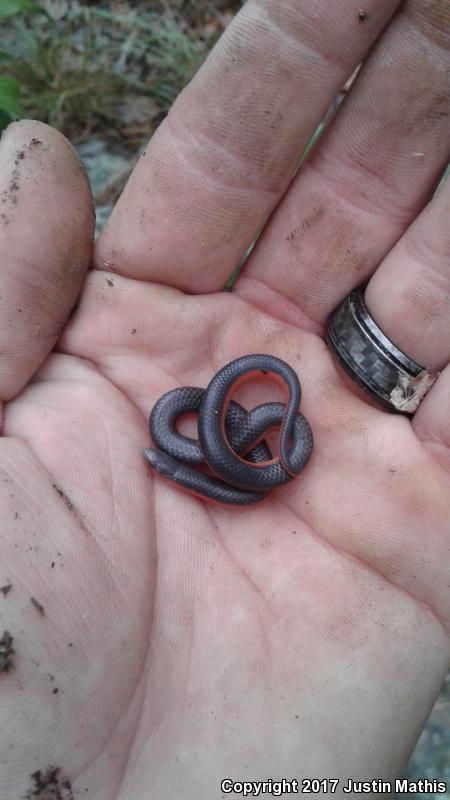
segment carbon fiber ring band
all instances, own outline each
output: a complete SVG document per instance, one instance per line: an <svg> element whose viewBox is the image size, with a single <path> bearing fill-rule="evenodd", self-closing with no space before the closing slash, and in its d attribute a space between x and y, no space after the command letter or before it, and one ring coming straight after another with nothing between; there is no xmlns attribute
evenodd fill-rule
<svg viewBox="0 0 450 800"><path fill-rule="evenodd" d="M363 289L359 288L351 292L329 317L327 325L328 340L338 358L351 377L380 402L392 411L408 414L414 414L425 395L438 376L439 372L428 370L418 365L399 350L385 335L370 316L363 298Z"/></svg>

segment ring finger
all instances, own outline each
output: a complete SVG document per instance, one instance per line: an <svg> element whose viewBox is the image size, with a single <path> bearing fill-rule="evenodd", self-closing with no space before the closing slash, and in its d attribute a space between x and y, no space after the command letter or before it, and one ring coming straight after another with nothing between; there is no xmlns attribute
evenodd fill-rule
<svg viewBox="0 0 450 800"><path fill-rule="evenodd" d="M378 268L369 282L365 294L365 301L378 325L399 349L419 364L430 369L441 369L450 361L450 227L448 223L450 216L450 180L446 179L437 194L411 226Z"/></svg>
<svg viewBox="0 0 450 800"><path fill-rule="evenodd" d="M353 378L367 387L392 408L413 413L440 370L450 361L450 232L446 223L450 212L450 180L446 180L437 194L386 257L369 282L362 303L359 292L352 292L331 316L328 324L331 339L335 349Z"/></svg>

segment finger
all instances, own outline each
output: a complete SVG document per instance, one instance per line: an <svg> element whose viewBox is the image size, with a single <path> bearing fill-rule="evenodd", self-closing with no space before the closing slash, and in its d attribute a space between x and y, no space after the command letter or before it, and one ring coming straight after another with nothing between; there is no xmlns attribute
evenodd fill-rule
<svg viewBox="0 0 450 800"><path fill-rule="evenodd" d="M371 315L382 330L399 349L423 367L433 370L443 369L450 360L450 229L448 222L450 215L450 181L448 177L434 197L375 272L365 291L365 301ZM450 437L448 433L448 424L450 408L450 368L447 367L419 408L413 419L413 426L420 439L427 441L450 468Z"/></svg>
<svg viewBox="0 0 450 800"><path fill-rule="evenodd" d="M0 143L0 401L9 400L17 394L41 364L53 347L80 291L89 262L93 238L94 220L91 195L86 176L75 150L65 137L47 125L31 120L24 120L8 126Z"/></svg>
<svg viewBox="0 0 450 800"><path fill-rule="evenodd" d="M354 0L302 2L298 0L248 0L188 88L183 92L144 152L95 249L95 265L136 278L164 282L194 293L221 289L260 227L285 192L299 157L331 101L380 33L397 6L392 0L367 0L363 16Z"/></svg>
<svg viewBox="0 0 450 800"><path fill-rule="evenodd" d="M375 272L365 291L365 301L377 324L398 348L420 365L432 369L440 369L450 361L450 182L448 178L440 190Z"/></svg>
<svg viewBox="0 0 450 800"><path fill-rule="evenodd" d="M443 369L450 360L450 229L448 222L450 215L450 179L447 178L436 195L380 266L367 286L365 300L371 314L385 334L407 355L423 367L434 370ZM450 408L450 367L446 367L419 408L413 419L413 427L421 440L427 442L441 460L450 468L450 437L448 433L448 424Z"/></svg>
<svg viewBox="0 0 450 800"><path fill-rule="evenodd" d="M299 324L300 312L321 325L334 307L352 288L366 281L430 197L449 157L448 119L450 112L450 87L449 82L450 50L445 49L450 28L450 5L444 0L434 3L411 0L404 4L374 48L334 121L278 207L236 287L239 293L265 309L277 308L283 319Z"/></svg>
<svg viewBox="0 0 450 800"><path fill-rule="evenodd" d="M429 448L444 467L450 470L450 429L449 425L450 413L450 364L443 371L428 394L422 402L413 418L413 428L418 436Z"/></svg>

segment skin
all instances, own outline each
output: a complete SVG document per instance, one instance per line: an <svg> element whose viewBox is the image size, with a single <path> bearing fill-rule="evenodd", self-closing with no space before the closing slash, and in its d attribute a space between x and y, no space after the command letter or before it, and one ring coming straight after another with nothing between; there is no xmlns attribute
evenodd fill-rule
<svg viewBox="0 0 450 800"><path fill-rule="evenodd" d="M35 121L10 125L0 142L0 398L0 583L14 586L0 601L0 629L13 635L14 668L0 675L0 796L15 800L33 789L32 772L59 767L55 780L69 780L77 797L105 799L221 797L220 780L315 777L394 778L400 774L426 720L450 662L450 432L450 289L449 180L431 200L448 158L450 8L447 2L365 1L363 21L356 1L250 0L148 145L92 254L93 217L88 187L74 151L59 133ZM143 458L148 413L160 394L179 384L204 386L224 363L249 352L267 352L285 359L300 374L303 411L314 431L315 451L300 478L274 493L263 506L242 511L208 505L149 474ZM412 420L378 409L338 368L323 339L326 316L350 289L368 280L367 305L380 326L411 357L443 372ZM299 156L337 90L370 50L364 66L335 121L294 180L290 180ZM270 220L232 294L220 289L268 215ZM264 384L250 385L236 399L253 404L275 396ZM79 308L68 317L81 289Z"/></svg>

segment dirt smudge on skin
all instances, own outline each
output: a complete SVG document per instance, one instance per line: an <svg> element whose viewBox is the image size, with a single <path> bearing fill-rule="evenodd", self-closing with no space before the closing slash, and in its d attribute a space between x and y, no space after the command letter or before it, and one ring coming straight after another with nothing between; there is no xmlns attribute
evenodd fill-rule
<svg viewBox="0 0 450 800"><path fill-rule="evenodd" d="M8 206L10 208L19 204L19 194L21 186L21 167L26 155L26 151L38 145L43 145L42 141L33 137L26 147L16 150L8 187L0 193L0 219L4 225L9 224L10 220L6 212Z"/></svg>
<svg viewBox="0 0 450 800"><path fill-rule="evenodd" d="M18 194L20 187L19 179L20 177L20 172L17 166L14 166L11 175L8 187L0 194L0 201L2 205L9 203L15 207L18 203ZM9 221L6 215L3 212L2 217L5 224Z"/></svg>
<svg viewBox="0 0 450 800"><path fill-rule="evenodd" d="M311 213L303 218L300 222L291 232L286 238L290 246L295 247L293 248L300 246L306 233L315 227L315 226L325 214L325 209L323 206L319 206L314 208Z"/></svg>
<svg viewBox="0 0 450 800"><path fill-rule="evenodd" d="M32 597L31 596L30 601L34 607L39 613L43 618L45 615L45 610L42 604L34 598Z"/></svg>
<svg viewBox="0 0 450 800"><path fill-rule="evenodd" d="M64 503L69 510L70 512L73 508L73 504L61 488L59 487L54 483L53 482L52 487L57 493L63 499Z"/></svg>
<svg viewBox="0 0 450 800"><path fill-rule="evenodd" d="M6 629L0 639L0 673L8 673L14 668L14 664L12 658L15 652L12 646L13 642L13 637Z"/></svg>
<svg viewBox="0 0 450 800"><path fill-rule="evenodd" d="M50 766L42 770L38 770L31 774L31 778L32 786L24 796L23 800L75 800L75 796L72 787L71 781L63 775L61 769L57 767Z"/></svg>

